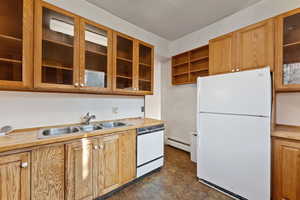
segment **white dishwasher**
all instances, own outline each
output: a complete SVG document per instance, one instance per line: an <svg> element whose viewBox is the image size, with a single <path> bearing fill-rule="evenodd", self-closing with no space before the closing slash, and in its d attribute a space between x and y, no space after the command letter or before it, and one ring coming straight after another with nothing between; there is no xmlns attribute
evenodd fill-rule
<svg viewBox="0 0 300 200"><path fill-rule="evenodd" d="M137 177L140 177L150 172L163 166L164 162L164 126L163 124L161 125L151 126L137 129Z"/></svg>

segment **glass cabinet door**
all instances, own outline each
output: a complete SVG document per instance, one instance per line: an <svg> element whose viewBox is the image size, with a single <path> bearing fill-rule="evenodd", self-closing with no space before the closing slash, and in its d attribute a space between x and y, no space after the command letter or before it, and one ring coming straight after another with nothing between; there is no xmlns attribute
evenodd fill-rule
<svg viewBox="0 0 300 200"><path fill-rule="evenodd" d="M10 86L19 87L31 87L32 83L32 52L29 50L32 50L32 43L33 39L32 35L33 31L33 2L30 0L12 0L8 1L2 1L0 5L0 74L0 87Z"/></svg>
<svg viewBox="0 0 300 200"><path fill-rule="evenodd" d="M85 89L92 90L97 90L102 91L111 89L111 71L112 67L111 64L112 42L112 31L99 25L95 24L91 22L87 22L86 20L82 20L81 25L81 54L83 57L81 60L81 73L80 77L81 87Z"/></svg>
<svg viewBox="0 0 300 200"><path fill-rule="evenodd" d="M153 47L150 46L142 43L139 43L138 49L139 57L138 55L139 60L138 65L138 72L139 76L138 81L138 87L139 91L150 92L152 92L153 68Z"/></svg>
<svg viewBox="0 0 300 200"><path fill-rule="evenodd" d="M283 25L282 36L282 64L281 62L282 68L282 82L284 87L293 87L297 85L299 89L300 81L300 26L300 13L297 13L292 15L284 17L282 20Z"/></svg>
<svg viewBox="0 0 300 200"><path fill-rule="evenodd" d="M38 85L42 87L55 87L56 89L61 88L73 88L79 86L78 77L79 77L78 72L79 65L77 62L79 54L78 36L79 34L78 27L79 23L77 17L65 11L61 10L46 3L40 2L42 4L39 8L37 15L42 17L41 21L37 22L38 26L37 30L38 34L37 39L38 43L36 48L40 53L41 55L36 56L37 62L36 61L37 74L36 76Z"/></svg>
<svg viewBox="0 0 300 200"><path fill-rule="evenodd" d="M133 91L137 90L134 86L133 77L134 79L134 43L133 39L130 38L126 36L119 34L115 34L115 60L114 58L115 66L115 73L114 78L115 86L114 86L116 90L122 90Z"/></svg>

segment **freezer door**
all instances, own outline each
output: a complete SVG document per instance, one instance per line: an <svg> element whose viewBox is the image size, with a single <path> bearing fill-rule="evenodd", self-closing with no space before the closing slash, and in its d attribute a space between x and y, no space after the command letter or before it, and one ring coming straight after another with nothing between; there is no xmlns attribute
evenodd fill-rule
<svg viewBox="0 0 300 200"><path fill-rule="evenodd" d="M220 187L250 200L265 200L270 199L270 170L271 166L270 161L271 156L270 143L270 119L263 117L242 116L232 115L200 114L199 119L198 151L197 168L197 174L198 178L203 179Z"/></svg>
<svg viewBox="0 0 300 200"><path fill-rule="evenodd" d="M270 116L271 110L271 80L269 68L263 68L263 69L239 72L213 76L198 78L198 112L219 113L244 114L249 115Z"/></svg>

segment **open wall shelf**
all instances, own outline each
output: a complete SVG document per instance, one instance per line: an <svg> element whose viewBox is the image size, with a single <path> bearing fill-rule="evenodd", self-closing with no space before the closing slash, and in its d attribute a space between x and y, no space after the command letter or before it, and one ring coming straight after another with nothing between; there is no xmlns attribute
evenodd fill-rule
<svg viewBox="0 0 300 200"><path fill-rule="evenodd" d="M182 53L178 55L172 57L172 84L174 85L187 84L196 83L199 76L208 76L209 74L209 47L210 46L207 45L200 47L187 52Z"/></svg>

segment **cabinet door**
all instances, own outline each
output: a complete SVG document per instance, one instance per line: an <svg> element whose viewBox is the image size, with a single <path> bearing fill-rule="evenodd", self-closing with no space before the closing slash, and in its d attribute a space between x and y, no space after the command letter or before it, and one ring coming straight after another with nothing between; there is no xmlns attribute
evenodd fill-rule
<svg viewBox="0 0 300 200"><path fill-rule="evenodd" d="M46 3L39 0L36 2L35 18L35 87L42 88L60 90L74 89L79 86L78 77L79 79L79 17L61 9Z"/></svg>
<svg viewBox="0 0 300 200"><path fill-rule="evenodd" d="M212 40L209 43L209 72L211 75L214 74L219 74L231 72L234 68L234 63L235 65L234 58L235 47L234 42L234 38L232 33L231 33L229 34L228 34Z"/></svg>
<svg viewBox="0 0 300 200"><path fill-rule="evenodd" d="M108 136L101 138L97 141L99 148L98 150L94 150L94 160L93 164L94 174L94 179L93 183L94 189L94 198L98 197L111 191L119 187L120 186L119 173L119 135L115 135L111 136Z"/></svg>
<svg viewBox="0 0 300 200"><path fill-rule="evenodd" d="M300 55L299 57L300 51L300 9L297 9L284 14L276 18L276 79L276 89L284 91L300 91Z"/></svg>
<svg viewBox="0 0 300 200"><path fill-rule="evenodd" d="M273 196L274 200L300 200L300 143L296 142L291 142L283 140L277 140L277 139L273 141L274 147L274 157L273 162L274 170L273 175L274 179L273 184Z"/></svg>
<svg viewBox="0 0 300 200"><path fill-rule="evenodd" d="M267 66L270 66L271 70L273 70L274 60L274 23L273 18L265 21L249 26L240 30L235 33L237 42L236 54L237 64L236 66L237 70L246 70L255 68L259 68Z"/></svg>
<svg viewBox="0 0 300 200"><path fill-rule="evenodd" d="M65 187L64 181L65 179L65 158L64 143L59 145L53 145L36 149L32 151L32 173L31 178L32 176L31 185L32 185L31 192L32 190L31 199L34 200L59 200L64 199Z"/></svg>
<svg viewBox="0 0 300 200"><path fill-rule="evenodd" d="M136 175L136 132L135 130L132 130L121 133L120 134L120 145L119 150L120 164L120 182L121 184L125 184L135 179Z"/></svg>
<svg viewBox="0 0 300 200"><path fill-rule="evenodd" d="M136 93L137 89L137 88L136 84L134 80L137 76L136 71L137 50L136 45L137 45L134 39L122 34L118 33L114 33L114 60L113 58L114 66L113 79L114 89L115 91L123 93Z"/></svg>
<svg viewBox="0 0 300 200"><path fill-rule="evenodd" d="M138 76L136 80L137 81L136 85L138 85L138 92L142 94L153 94L154 66L154 51L153 46L150 45L139 41L138 46L138 66L137 68L138 72L137 71Z"/></svg>
<svg viewBox="0 0 300 200"><path fill-rule="evenodd" d="M81 36L81 50L80 54L81 58L80 60L81 64L80 77L80 87L85 90L98 92L105 91L109 91L113 88L111 87L112 79L112 41L112 30L87 20L81 18L81 26L80 30Z"/></svg>
<svg viewBox="0 0 300 200"><path fill-rule="evenodd" d="M30 200L30 153L21 153L7 156L0 157L0 200Z"/></svg>
<svg viewBox="0 0 300 200"><path fill-rule="evenodd" d="M15 89L24 88L28 88L32 87L33 79L32 75L33 67L32 68L33 62L33 13L33 0L11 0L9 1L2 1L0 5L0 23L1 21L0 31L0 88L11 88Z"/></svg>
<svg viewBox="0 0 300 200"><path fill-rule="evenodd" d="M92 166L93 168L92 161L92 152L93 154L92 146L92 142L87 139L82 139L82 140L66 145L66 200L88 200L93 199L93 195Z"/></svg>

